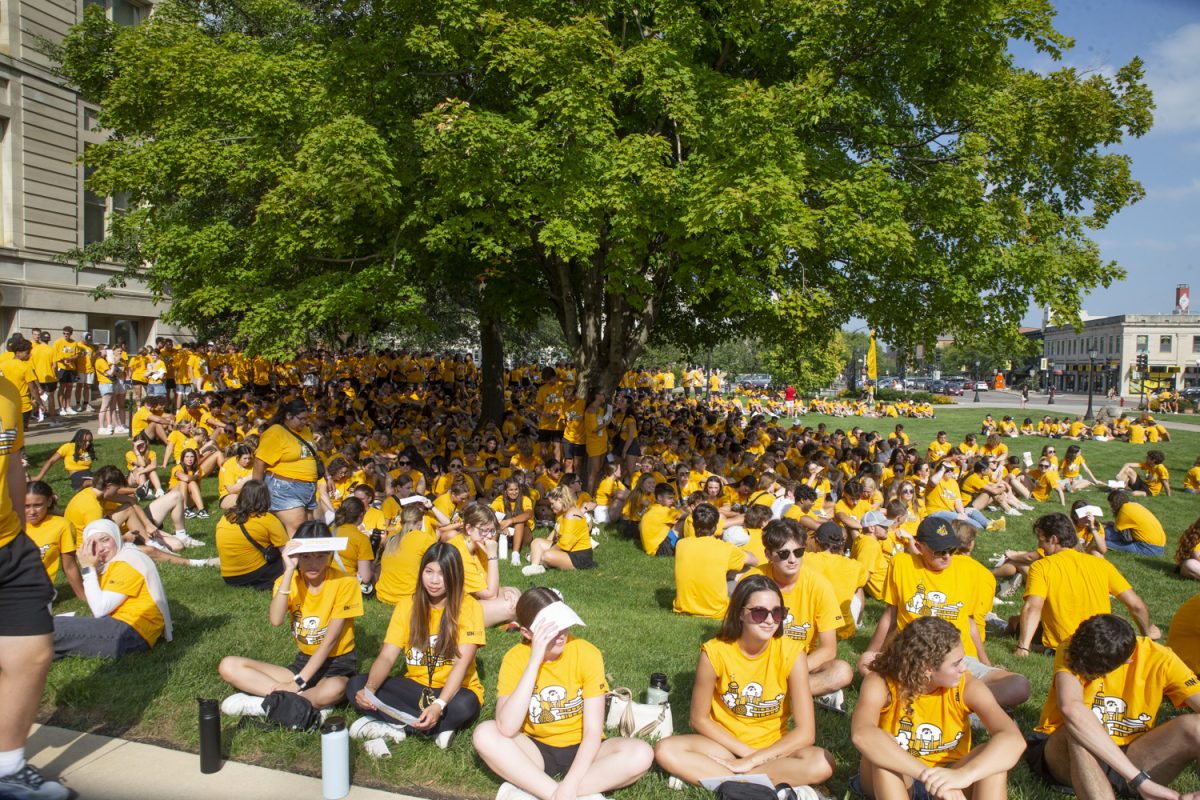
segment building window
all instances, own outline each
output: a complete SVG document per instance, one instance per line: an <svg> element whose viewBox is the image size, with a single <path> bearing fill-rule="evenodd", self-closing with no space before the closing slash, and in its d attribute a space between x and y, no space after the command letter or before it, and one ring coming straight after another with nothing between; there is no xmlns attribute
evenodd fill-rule
<svg viewBox="0 0 1200 800"><path fill-rule="evenodd" d="M84 9L90 6L96 6L104 10L107 16L116 24L126 26L133 26L139 24L149 15L150 6L135 0L83 0Z"/></svg>
<svg viewBox="0 0 1200 800"><path fill-rule="evenodd" d="M1147 353L1149 349L1149 335L1138 335L1136 341L1136 353Z"/></svg>
<svg viewBox="0 0 1200 800"><path fill-rule="evenodd" d="M1172 353L1172 335L1161 335L1159 343L1159 353Z"/></svg>
<svg viewBox="0 0 1200 800"><path fill-rule="evenodd" d="M1200 353L1200 336L1193 336L1192 338L1193 342L1192 347L1192 353Z"/></svg>

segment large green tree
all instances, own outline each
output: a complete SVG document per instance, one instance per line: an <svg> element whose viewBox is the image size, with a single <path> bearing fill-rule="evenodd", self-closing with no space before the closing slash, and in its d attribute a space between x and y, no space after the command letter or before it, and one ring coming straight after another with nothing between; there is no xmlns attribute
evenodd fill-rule
<svg viewBox="0 0 1200 800"><path fill-rule="evenodd" d="M1069 319L1077 315L1081 293L1122 276L1117 265L1103 262L1088 234L1143 193L1113 145L1149 129L1151 101L1137 59L1107 78L1063 68L1045 75L1014 67L1008 44L1018 38L1057 58L1072 43L1054 30L1049 0L412 0L166 0L137 28L116 30L92 14L62 47L64 73L101 106L112 140L87 152L93 190L132 192L135 209L117 221L111 241L82 255L119 257L172 299L180 322L228 314L255 347L274 346L329 320L363 326L420 312L423 285L436 283L478 298L485 318L550 309L587 383L611 387L658 331L742 328L785 349L816 341L822 349L852 314L907 350L938 335L1012 334L1031 297Z"/></svg>

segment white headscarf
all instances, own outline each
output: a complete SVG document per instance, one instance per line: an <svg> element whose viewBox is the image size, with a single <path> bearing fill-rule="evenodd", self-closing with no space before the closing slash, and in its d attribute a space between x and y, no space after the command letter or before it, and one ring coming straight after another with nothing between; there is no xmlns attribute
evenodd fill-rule
<svg viewBox="0 0 1200 800"><path fill-rule="evenodd" d="M109 537L116 547L116 555L97 570L101 573L112 563L119 561L127 563L142 576L152 597L164 620L164 630L163 637L167 641L171 641L173 636L171 615L164 588L154 562L134 546L128 546L122 541L118 525L110 519L101 518L88 524L83 530L83 543L85 547L88 541L97 537Z"/></svg>

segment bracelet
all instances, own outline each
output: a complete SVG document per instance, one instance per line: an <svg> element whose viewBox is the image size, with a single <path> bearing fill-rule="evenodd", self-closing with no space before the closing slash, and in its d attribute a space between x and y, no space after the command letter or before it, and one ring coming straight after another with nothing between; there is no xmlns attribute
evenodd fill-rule
<svg viewBox="0 0 1200 800"><path fill-rule="evenodd" d="M286 590L280 589L275 591L275 596L279 596L290 597L290 588Z"/></svg>
<svg viewBox="0 0 1200 800"><path fill-rule="evenodd" d="M488 559L490 561L496 561L498 560L498 556L489 556Z"/></svg>
<svg viewBox="0 0 1200 800"><path fill-rule="evenodd" d="M1029 647L1021 646L1017 646L1014 651L1018 651L1023 650L1028 652L1030 649Z"/></svg>
<svg viewBox="0 0 1200 800"><path fill-rule="evenodd" d="M307 680L298 672L294 677L294 681L299 688L299 689L303 690L307 688L308 684Z"/></svg>
<svg viewBox="0 0 1200 800"><path fill-rule="evenodd" d="M1136 791L1142 784L1151 779L1151 776L1146 771L1142 770L1126 782L1130 790Z"/></svg>
<svg viewBox="0 0 1200 800"><path fill-rule="evenodd" d="M444 700L439 697L433 699L433 703L439 705L444 712L446 710L447 704Z"/></svg>

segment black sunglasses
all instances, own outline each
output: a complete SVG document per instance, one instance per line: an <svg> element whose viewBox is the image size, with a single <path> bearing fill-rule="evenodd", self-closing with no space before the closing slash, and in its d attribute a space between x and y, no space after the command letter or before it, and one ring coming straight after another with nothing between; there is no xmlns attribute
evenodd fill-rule
<svg viewBox="0 0 1200 800"><path fill-rule="evenodd" d="M779 606L771 609L763 607L750 607L745 609L753 623L760 624L765 622L769 616L773 622L778 623L782 621L786 611L785 607Z"/></svg>
<svg viewBox="0 0 1200 800"><path fill-rule="evenodd" d="M804 553L804 547L795 547L797 548L789 549L784 548L776 551L777 558L781 561L786 561L794 555L797 559L801 559Z"/></svg>
<svg viewBox="0 0 1200 800"><path fill-rule="evenodd" d="M396 463L401 466L406 466L411 464L411 461L407 460L401 460Z"/></svg>

